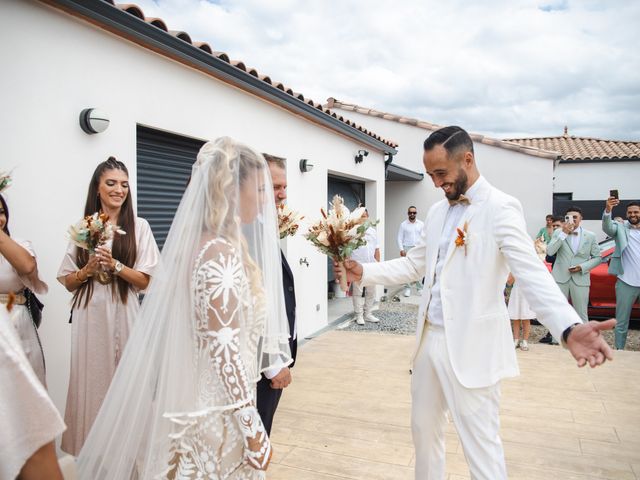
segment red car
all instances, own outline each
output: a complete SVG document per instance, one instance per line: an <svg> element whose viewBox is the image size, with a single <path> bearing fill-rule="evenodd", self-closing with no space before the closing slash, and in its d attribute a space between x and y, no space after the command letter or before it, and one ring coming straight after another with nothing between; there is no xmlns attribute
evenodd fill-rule
<svg viewBox="0 0 640 480"><path fill-rule="evenodd" d="M595 318L601 319L602 318L606 319L615 317L615 308L616 304L615 285L617 279L615 276L608 274L608 270L609 262L615 248L615 243L613 239L609 238L600 242L602 262L590 272L591 278L588 313L590 319ZM632 308L631 317L632 320L640 320L640 303L635 303Z"/></svg>

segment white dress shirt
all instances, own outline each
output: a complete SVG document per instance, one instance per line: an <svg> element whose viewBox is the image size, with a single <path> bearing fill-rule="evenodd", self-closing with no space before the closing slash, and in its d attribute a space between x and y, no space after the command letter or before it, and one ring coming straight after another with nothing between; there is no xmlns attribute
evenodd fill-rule
<svg viewBox="0 0 640 480"><path fill-rule="evenodd" d="M567 237L571 237L569 242L574 254L578 252L579 247L582 236L582 227L578 227L574 232L577 233L569 235L563 231L560 231L558 235L563 242Z"/></svg>
<svg viewBox="0 0 640 480"><path fill-rule="evenodd" d="M445 219L439 245L438 256L435 268L435 276L433 285L431 289L431 299L427 308L427 317L431 325L444 326L443 312L442 307L440 286L440 279L441 273L447 254L448 249L454 244L454 234L457 234L456 229L468 205L457 204L450 206ZM481 182L487 181L481 176L464 194L473 203L473 196Z"/></svg>
<svg viewBox="0 0 640 480"><path fill-rule="evenodd" d="M407 219L401 223L397 237L397 242L399 250L404 250L404 246L415 246L420 238L424 223L420 220L416 219L413 223Z"/></svg>
<svg viewBox="0 0 640 480"><path fill-rule="evenodd" d="M624 273L618 277L621 280L627 284L636 287L640 287L640 230L638 229L630 228L628 234L628 242L627 246L622 253L621 261L623 270Z"/></svg>

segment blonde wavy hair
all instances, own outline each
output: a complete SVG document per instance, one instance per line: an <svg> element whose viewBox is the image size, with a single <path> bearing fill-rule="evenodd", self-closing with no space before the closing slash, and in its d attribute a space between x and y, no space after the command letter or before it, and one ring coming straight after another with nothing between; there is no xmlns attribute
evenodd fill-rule
<svg viewBox="0 0 640 480"><path fill-rule="evenodd" d="M258 298L263 296L262 274L258 266L248 253L246 240L241 232L241 220L238 214L240 197L239 191L249 175L254 171L262 171L267 167L263 156L249 147L228 137L221 137L212 142L207 142L198 153L196 166L210 162L208 169L208 188L205 207L204 229L219 237L223 238L240 251L252 292Z"/></svg>

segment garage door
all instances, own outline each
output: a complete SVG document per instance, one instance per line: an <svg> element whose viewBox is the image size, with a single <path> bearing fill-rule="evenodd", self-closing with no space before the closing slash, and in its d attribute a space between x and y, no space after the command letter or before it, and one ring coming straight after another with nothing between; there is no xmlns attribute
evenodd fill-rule
<svg viewBox="0 0 640 480"><path fill-rule="evenodd" d="M158 246L162 248L191 173L191 168L196 159L198 151L205 142L200 140L161 131L145 127L137 126L137 177L138 215L146 219L150 224Z"/></svg>

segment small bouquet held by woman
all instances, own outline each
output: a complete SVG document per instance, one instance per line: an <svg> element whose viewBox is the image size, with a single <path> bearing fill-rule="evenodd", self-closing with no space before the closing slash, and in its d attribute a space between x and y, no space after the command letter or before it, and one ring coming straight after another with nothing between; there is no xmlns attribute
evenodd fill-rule
<svg viewBox="0 0 640 480"><path fill-rule="evenodd" d="M344 204L342 197L334 195L328 214L321 208L322 218L311 226L305 236L309 240L322 252L341 264L345 259L349 258L354 250L366 244L365 233L368 228L376 225L379 221L369 221L365 214L365 207L358 207L351 212ZM346 276L341 276L340 285L344 292L348 289Z"/></svg>
<svg viewBox="0 0 640 480"><path fill-rule="evenodd" d="M83 249L88 250L90 254L94 254L97 247L106 244L109 240L113 239L115 233L122 235L126 233L118 226L108 222L109 218L106 214L97 212L87 216L74 225L70 226L68 232L71 241L77 246Z"/></svg>
<svg viewBox="0 0 640 480"><path fill-rule="evenodd" d="M90 255L95 255L97 247L105 245L110 240L112 240L115 234L125 235L126 233L117 225L109 222L109 216L101 212L97 212L91 215L88 215L74 225L70 226L68 232L69 237L72 243L81 248L88 251ZM100 272L98 277L100 282L105 284L111 282L111 276L104 270Z"/></svg>

